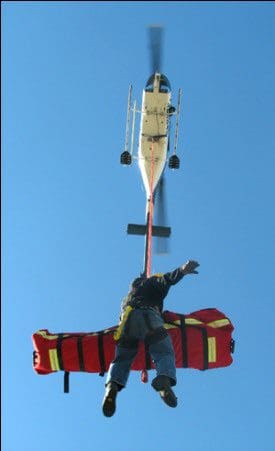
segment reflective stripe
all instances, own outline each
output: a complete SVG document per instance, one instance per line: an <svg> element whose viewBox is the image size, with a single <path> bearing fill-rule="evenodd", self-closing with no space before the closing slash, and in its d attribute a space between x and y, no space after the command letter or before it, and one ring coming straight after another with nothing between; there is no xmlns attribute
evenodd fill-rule
<svg viewBox="0 0 275 451"><path fill-rule="evenodd" d="M48 335L46 331L44 330L40 330L36 332L37 335L41 335L44 338L50 340L54 340L58 338L58 335Z"/></svg>
<svg viewBox="0 0 275 451"><path fill-rule="evenodd" d="M177 325L173 324L164 323L164 328L167 329L173 329L177 327Z"/></svg>
<svg viewBox="0 0 275 451"><path fill-rule="evenodd" d="M225 326L230 324L230 321L227 319L221 319L219 320L213 321L207 324L210 327L217 328Z"/></svg>
<svg viewBox="0 0 275 451"><path fill-rule="evenodd" d="M204 323L194 318L185 318L185 324L193 325L204 324ZM174 325L180 325L181 323L181 321L179 320L174 320L176 321L172 321Z"/></svg>
<svg viewBox="0 0 275 451"><path fill-rule="evenodd" d="M60 369L58 358L57 351L57 349L50 349L49 352L49 356L51 368L54 371L59 371Z"/></svg>
<svg viewBox="0 0 275 451"><path fill-rule="evenodd" d="M213 363L216 362L217 358L216 353L216 338L214 337L209 337L208 340L208 361L209 363Z"/></svg>
<svg viewBox="0 0 275 451"><path fill-rule="evenodd" d="M204 324L210 327L217 328L224 327L222 326L230 325L230 321L227 319L226 318L213 321L209 323L204 323L194 318L185 318L185 324L190 325L199 325ZM176 320L172 322L176 326L180 325L180 320ZM169 324L167 324L166 323L165 328L170 329L168 328L173 328L173 325Z"/></svg>
<svg viewBox="0 0 275 451"><path fill-rule="evenodd" d="M204 324L203 322L198 320L194 318L185 318L185 324L196 325L200 324Z"/></svg>
<svg viewBox="0 0 275 451"><path fill-rule="evenodd" d="M55 335L51 334L47 334L47 331L43 330L40 330L36 332L37 335L41 335L44 338L48 340L54 340L58 339L59 335L57 334ZM70 335L68 334L64 334L63 337L69 337Z"/></svg>

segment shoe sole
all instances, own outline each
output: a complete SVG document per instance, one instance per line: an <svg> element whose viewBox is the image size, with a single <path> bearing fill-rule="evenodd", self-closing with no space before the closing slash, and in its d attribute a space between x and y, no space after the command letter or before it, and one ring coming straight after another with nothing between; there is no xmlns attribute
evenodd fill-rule
<svg viewBox="0 0 275 451"><path fill-rule="evenodd" d="M159 393L161 397L161 398L165 403L167 405L170 407L175 408L177 405L177 399L175 395L171 389L169 388L165 388L167 389L160 390Z"/></svg>
<svg viewBox="0 0 275 451"><path fill-rule="evenodd" d="M108 394L104 400L102 408L103 408L103 413L106 417L110 417L115 413L116 407L116 397L117 391L113 389L111 389Z"/></svg>

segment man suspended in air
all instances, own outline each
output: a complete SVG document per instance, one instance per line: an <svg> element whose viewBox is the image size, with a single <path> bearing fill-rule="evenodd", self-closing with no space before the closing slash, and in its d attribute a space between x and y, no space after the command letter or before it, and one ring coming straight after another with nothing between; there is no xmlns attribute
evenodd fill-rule
<svg viewBox="0 0 275 451"><path fill-rule="evenodd" d="M103 401L103 414L109 418L115 413L117 393L126 386L132 363L137 353L140 340L144 341L147 346L151 357L155 365L157 375L153 380L151 385L160 394L161 398L169 407L177 407L177 399L171 387L176 385L176 376L175 355L171 339L164 327L164 321L162 317L163 302L171 286L177 284L186 274L198 274L196 268L200 265L195 261L191 260L180 267L171 272L163 274L155 274L150 277L142 276L135 279L131 284L129 293L123 300L119 326L115 336L117 343L115 357L109 368L106 383L106 389Z"/></svg>

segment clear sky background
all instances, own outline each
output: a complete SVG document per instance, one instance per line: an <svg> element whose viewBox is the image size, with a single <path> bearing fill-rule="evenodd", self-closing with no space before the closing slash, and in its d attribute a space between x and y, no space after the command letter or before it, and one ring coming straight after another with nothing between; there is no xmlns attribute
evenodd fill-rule
<svg viewBox="0 0 275 451"><path fill-rule="evenodd" d="M274 99L275 2L2 2L2 274L2 411L3 451L167 451L260 451L274 451ZM178 151L181 161L180 171L166 171L169 224L172 228L170 255L153 257L153 272L164 272L173 269L192 257L200 262L200 275L187 277L171 291L166 301L166 309L184 313L215 306L230 317L235 327L236 349L231 367L210 371L178 370L178 408L170 409L164 405L149 384L141 384L139 372L132 373L127 388L119 395L116 415L109 419L101 414L104 380L96 374L76 373L71 375L70 394L63 394L63 373L39 377L32 369L32 333L41 328L54 332L94 331L117 324L121 298L125 295L131 280L143 269L143 237L126 236L127 222L144 221L145 195L137 165L122 167L118 162L124 143L128 87L132 82L134 95L140 105L143 87L150 73L146 26L161 23L165 28L163 71L171 82L175 104L178 87L184 89Z"/></svg>

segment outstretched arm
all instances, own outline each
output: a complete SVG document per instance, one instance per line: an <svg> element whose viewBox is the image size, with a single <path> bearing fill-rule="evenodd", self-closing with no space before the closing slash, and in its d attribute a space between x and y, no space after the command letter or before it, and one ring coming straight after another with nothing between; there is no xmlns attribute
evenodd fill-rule
<svg viewBox="0 0 275 451"><path fill-rule="evenodd" d="M198 274L198 271L194 270L199 266L199 263L193 260L190 260L185 263L185 264L181 266L181 268L184 273L184 275L189 274Z"/></svg>
<svg viewBox="0 0 275 451"><path fill-rule="evenodd" d="M174 285L180 281L185 275L190 274L198 274L198 271L194 270L199 266L199 263L193 260L189 260L183 265L171 272L169 272L163 275L165 282L169 285Z"/></svg>

